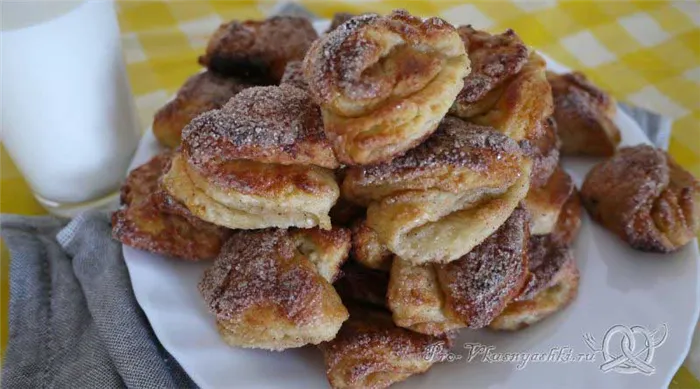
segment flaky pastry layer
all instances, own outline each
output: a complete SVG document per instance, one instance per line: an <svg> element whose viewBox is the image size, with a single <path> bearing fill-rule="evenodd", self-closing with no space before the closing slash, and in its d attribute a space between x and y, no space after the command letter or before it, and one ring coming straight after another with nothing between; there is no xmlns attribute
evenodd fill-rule
<svg viewBox="0 0 700 389"><path fill-rule="evenodd" d="M461 41L454 28L442 19L432 18L423 21L403 11L394 11L389 17L370 14L358 16L343 24L315 42L304 61L304 71L312 97L321 106L326 133L340 162L351 165L360 165L389 160L416 145L433 132L463 85L463 79L469 72L469 61Z"/></svg>
<svg viewBox="0 0 700 389"><path fill-rule="evenodd" d="M326 229L330 228L329 211L339 196L339 190L332 171L328 169L312 166L295 165L278 167L284 172L293 171L293 175L283 174L287 177L295 177L299 180L274 181L281 175L266 163L257 170L261 174L269 171L270 177L258 176L254 178L272 184L269 186L253 187L244 192L232 185L228 186L216 185L190 167L180 153L173 158L171 169L163 176L163 184L170 194L184 204L194 214L200 218L215 224L235 229L252 229L272 227L295 227L308 228L316 226ZM231 169L226 171L228 179L236 181L238 172L243 177L249 176L246 168L241 170ZM245 166L250 166L254 162L246 161Z"/></svg>
<svg viewBox="0 0 700 389"><path fill-rule="evenodd" d="M596 221L613 232L635 249L662 253L675 251L693 239L700 228L700 181L679 165L664 151L648 145L621 148L616 155L594 166L589 172L581 188L581 196L584 206Z"/></svg>
<svg viewBox="0 0 700 389"><path fill-rule="evenodd" d="M562 74L547 72L547 78L552 88L552 93L554 101L554 117L557 123L559 136L562 142L561 152L566 155L613 156L621 140L620 130L614 122L617 109L617 105L614 98L594 85L581 73L577 72Z"/></svg>
<svg viewBox="0 0 700 389"><path fill-rule="evenodd" d="M552 233L558 220L563 207L575 189L573 180L560 166L550 177L546 185L538 188L531 187L524 201L525 207L531 215L531 233L534 235L542 235Z"/></svg>
<svg viewBox="0 0 700 389"><path fill-rule="evenodd" d="M387 300L393 315L394 322L398 325L421 333L432 334L440 334L454 329L467 327L478 328L484 327L500 314L507 304L520 294L528 279L528 263L527 248L529 236L529 224L527 212L518 207L498 230L464 256L447 264L434 264L414 265L398 257L394 259L391 270Z"/></svg>
<svg viewBox="0 0 700 389"><path fill-rule="evenodd" d="M313 236L303 237L297 234L309 234L304 230L294 230L268 229L255 231L237 231L226 243L213 265L207 269L198 287L210 311L215 315L219 332L224 340L233 346L279 350L332 340L349 314L329 281L337 276L337 270L347 255L349 244L348 232L338 235L316 231ZM336 269L334 273L328 273L328 269Z"/></svg>

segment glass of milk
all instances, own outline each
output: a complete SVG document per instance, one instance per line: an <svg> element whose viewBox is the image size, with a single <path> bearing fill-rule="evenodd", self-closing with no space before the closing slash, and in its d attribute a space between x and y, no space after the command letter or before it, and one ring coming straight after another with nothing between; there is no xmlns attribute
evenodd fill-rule
<svg viewBox="0 0 700 389"><path fill-rule="evenodd" d="M2 131L0 138L9 154L31 187L37 200L52 214L70 217L85 209L115 206L118 199L118 192L138 143L140 135L129 84L126 75L114 5L111 1L2 0L2 10L0 70Z"/></svg>

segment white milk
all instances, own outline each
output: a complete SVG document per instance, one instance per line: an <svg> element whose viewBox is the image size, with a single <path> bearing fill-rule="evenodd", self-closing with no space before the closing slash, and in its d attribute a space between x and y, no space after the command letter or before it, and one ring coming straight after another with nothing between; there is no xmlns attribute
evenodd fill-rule
<svg viewBox="0 0 700 389"><path fill-rule="evenodd" d="M139 133L121 49L119 30L112 2L99 1L77 2L56 1L40 2L10 2L2 1L2 48L0 67L2 98L2 142L42 203L76 204L91 201L115 192L123 179L139 139Z"/></svg>

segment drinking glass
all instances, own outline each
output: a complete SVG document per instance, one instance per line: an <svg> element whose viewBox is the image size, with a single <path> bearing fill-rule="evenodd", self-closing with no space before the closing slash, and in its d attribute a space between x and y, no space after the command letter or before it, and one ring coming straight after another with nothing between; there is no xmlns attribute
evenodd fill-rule
<svg viewBox="0 0 700 389"><path fill-rule="evenodd" d="M2 0L2 13L0 81L2 92L2 131L0 138L10 156L29 184L36 198L50 213L70 217L85 209L114 206L118 198L118 191L138 142L140 133L136 119L133 101L125 69L114 5L111 1L34 1Z"/></svg>

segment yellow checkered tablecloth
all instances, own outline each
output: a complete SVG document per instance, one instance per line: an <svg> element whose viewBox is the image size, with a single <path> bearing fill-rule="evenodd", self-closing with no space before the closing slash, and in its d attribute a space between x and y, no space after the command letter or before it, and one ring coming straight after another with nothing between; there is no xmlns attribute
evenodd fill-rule
<svg viewBox="0 0 700 389"><path fill-rule="evenodd" d="M527 43L569 67L583 71L597 84L609 91L618 99L652 110L675 119L670 146L671 154L696 176L700 176L700 3L693 1L629 1L615 0L593 1L519 0L475 1L329 1L302 1L301 4L318 16L328 18L338 11L359 13L371 11L385 13L396 8L403 8L422 16L440 16L455 24L471 23L476 27L498 32L508 28L514 29ZM150 126L154 112L176 91L188 76L198 71L197 56L203 52L208 37L221 22L233 19L249 19L262 18L274 12L281 2L271 1L143 1L121 0L116 3L128 72L143 128ZM29 190L3 151L0 160L2 167L0 209L4 212L35 214L43 212L30 195ZM700 383L683 367L671 383L671 388L700 388ZM7 285L7 259L0 262L3 288ZM3 302L1 316L6 317L6 301Z"/></svg>

